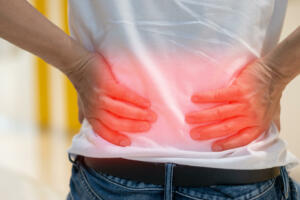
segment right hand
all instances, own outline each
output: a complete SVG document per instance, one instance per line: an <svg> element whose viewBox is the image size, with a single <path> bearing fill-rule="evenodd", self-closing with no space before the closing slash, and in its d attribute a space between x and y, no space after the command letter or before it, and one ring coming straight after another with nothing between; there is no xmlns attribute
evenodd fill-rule
<svg viewBox="0 0 300 200"><path fill-rule="evenodd" d="M152 123L156 121L157 117L156 113L150 109L151 102L118 82L115 78L109 66L101 55L97 54L89 55L84 64L75 67L75 70L68 75L78 93L79 115L80 119L86 118L96 133L104 139L113 144L120 146L128 146L132 143L129 137L119 132L123 131L132 133L145 132L150 129Z"/></svg>
<svg viewBox="0 0 300 200"><path fill-rule="evenodd" d="M250 63L243 69L230 86L211 91L201 92L195 94L191 99L193 103L201 104L208 103L222 103L214 107L206 110L190 112L186 116L186 121L190 124L198 124L199 126L191 129L190 134L193 140L207 140L225 137L216 141L212 145L212 150L217 151L222 151L247 145L256 139L263 133L268 130L272 121L276 124L278 129L280 129L280 101L285 84L283 80L283 75L274 70L264 63L262 60L259 59Z"/></svg>

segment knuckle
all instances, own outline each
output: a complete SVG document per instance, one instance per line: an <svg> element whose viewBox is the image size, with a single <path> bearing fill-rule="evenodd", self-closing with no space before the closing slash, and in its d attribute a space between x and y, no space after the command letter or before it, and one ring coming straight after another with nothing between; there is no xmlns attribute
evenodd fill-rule
<svg viewBox="0 0 300 200"><path fill-rule="evenodd" d="M108 104L107 101L107 100L104 96L100 96L99 101L98 107L99 106L101 108L106 108Z"/></svg>
<svg viewBox="0 0 300 200"><path fill-rule="evenodd" d="M223 119L223 114L220 108L217 108L215 114L217 119Z"/></svg>
<svg viewBox="0 0 300 200"><path fill-rule="evenodd" d="M116 130L116 128L118 124L115 119L111 118L104 118L103 116L102 120L104 124L105 124L110 128L114 130Z"/></svg>
<svg viewBox="0 0 300 200"><path fill-rule="evenodd" d="M147 118L149 114L146 112L142 112L144 111L140 112L135 112L131 115L136 119L147 119Z"/></svg>
<svg viewBox="0 0 300 200"><path fill-rule="evenodd" d="M131 131L139 131L140 130L140 126L142 126L138 123L135 123L131 121L128 122L130 123L123 124L127 127L125 128Z"/></svg>
<svg viewBox="0 0 300 200"><path fill-rule="evenodd" d="M134 131L136 126L134 122L132 120L128 119L124 120L120 119L119 121L118 119L118 125L120 129L120 130L125 131Z"/></svg>
<svg viewBox="0 0 300 200"><path fill-rule="evenodd" d="M224 123L222 127L222 131L226 132L231 130L232 129L232 125L228 123Z"/></svg>

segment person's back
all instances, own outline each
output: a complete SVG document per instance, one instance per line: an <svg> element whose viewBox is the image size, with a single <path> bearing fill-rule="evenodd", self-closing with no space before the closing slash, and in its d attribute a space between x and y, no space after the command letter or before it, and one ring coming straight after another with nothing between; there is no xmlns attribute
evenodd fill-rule
<svg viewBox="0 0 300 200"><path fill-rule="evenodd" d="M185 112L200 111L211 107L216 104L195 104L190 101L191 96L195 93L224 87L229 85L245 65L254 59L270 51L278 41L286 7L286 2L280 1L209 1L179 1L167 0L159 2L153 0L149 1L129 0L124 1L112 0L82 1L70 0L70 26L72 36L90 50L99 52L104 56L117 80L142 96L150 100L152 109L157 113L158 119L147 132L135 134L128 134L132 142L130 146L120 147L107 142L92 131L92 127L85 120L80 134L73 139L73 145L69 152L75 154L93 157L120 157L130 159L156 162L172 162L188 165L235 169L260 169L283 165L296 165L296 159L286 149L285 143L279 137L279 132L273 122L268 130L253 142L245 146L220 152L212 152L211 145L214 140L193 140L189 133L191 126L184 119Z"/></svg>
<svg viewBox="0 0 300 200"><path fill-rule="evenodd" d="M81 131L73 139L72 146L69 150L69 157L73 165L68 200L103 199L115 200L158 199L172 200L211 199L223 200L228 199L255 199L259 200L272 199L300 199L299 186L290 178L286 168L290 169L297 164L297 159L287 151L284 141L279 138L280 120L280 99L283 91L287 84L300 73L300 27L277 45L287 2L279 0L226 0L94 0L86 1L70 0L70 26L73 39L35 10L27 1L17 0L0 0L0 36L14 44L37 55L60 70L70 79L77 91L79 103L79 120L85 118Z"/></svg>

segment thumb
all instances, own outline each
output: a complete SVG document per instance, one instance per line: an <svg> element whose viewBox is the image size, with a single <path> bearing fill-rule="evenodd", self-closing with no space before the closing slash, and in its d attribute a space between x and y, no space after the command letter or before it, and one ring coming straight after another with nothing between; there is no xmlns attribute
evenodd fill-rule
<svg viewBox="0 0 300 200"><path fill-rule="evenodd" d="M80 123L82 123L84 118L83 107L82 108L82 103L79 97L77 98L78 108L78 119Z"/></svg>
<svg viewBox="0 0 300 200"><path fill-rule="evenodd" d="M280 112L281 110L280 105L278 105L275 111L273 120L279 131L280 131L281 127L280 120Z"/></svg>

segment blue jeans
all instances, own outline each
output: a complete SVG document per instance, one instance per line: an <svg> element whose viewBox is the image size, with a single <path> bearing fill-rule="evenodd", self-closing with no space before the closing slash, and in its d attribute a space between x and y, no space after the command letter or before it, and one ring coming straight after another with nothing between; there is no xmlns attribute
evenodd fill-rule
<svg viewBox="0 0 300 200"><path fill-rule="evenodd" d="M97 171L86 166L80 162L71 160L73 164L72 170L72 174L70 182L70 192L66 200L227 200L231 199L242 200L300 200L300 187L289 176L285 168L286 167L281 167L281 175L275 178L265 181L253 184L239 185L215 185L199 187L176 187L172 186L173 174L173 167L176 165L172 163L165 163L165 185L155 185L117 177Z"/></svg>

